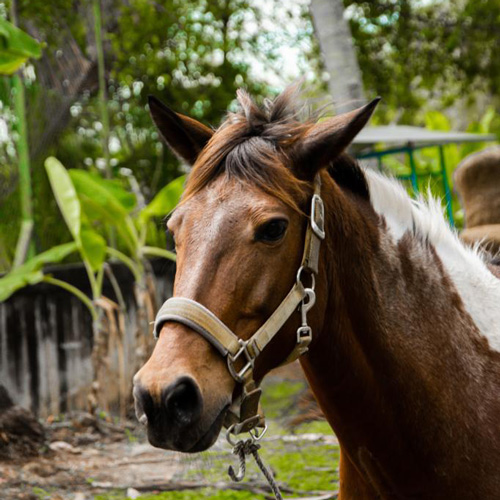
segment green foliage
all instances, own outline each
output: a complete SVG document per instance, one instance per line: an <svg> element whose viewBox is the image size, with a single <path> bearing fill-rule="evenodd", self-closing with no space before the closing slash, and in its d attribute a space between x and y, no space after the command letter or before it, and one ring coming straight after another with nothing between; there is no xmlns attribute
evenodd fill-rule
<svg viewBox="0 0 500 500"><path fill-rule="evenodd" d="M113 183L113 181L103 179L82 170L71 170L68 175L75 187L75 195L78 191L78 197L84 208L85 215L90 225L94 226L101 221L105 221L108 226L112 226L121 237L133 258L138 257L139 247L139 236L130 215L131 208L136 205L125 197L127 193Z"/></svg>
<svg viewBox="0 0 500 500"><path fill-rule="evenodd" d="M81 230L82 253L88 261L91 269L95 272L101 268L106 256L106 242L104 238L93 230L86 228Z"/></svg>
<svg viewBox="0 0 500 500"><path fill-rule="evenodd" d="M271 418L276 418L281 417L286 414L288 417L293 414L293 403L294 399L304 388L304 382L296 382L282 381L282 382L267 384L265 380L264 384L262 399L262 404L267 416Z"/></svg>
<svg viewBox="0 0 500 500"><path fill-rule="evenodd" d="M50 157L45 161L46 171L55 197L64 219L77 245L81 248L81 208L80 203L71 179L68 173L61 163L56 158Z"/></svg>
<svg viewBox="0 0 500 500"><path fill-rule="evenodd" d="M0 17L0 75L9 75L15 73L29 58L40 58L41 54L41 49L40 44L26 33L6 20Z"/></svg>
<svg viewBox="0 0 500 500"><path fill-rule="evenodd" d="M147 206L142 209L139 215L139 218L143 224L153 217L163 217L169 214L174 209L178 202L183 191L186 176L182 175L172 181L161 190L159 192Z"/></svg>
<svg viewBox="0 0 500 500"><path fill-rule="evenodd" d="M333 435L333 431L329 424L326 420L314 420L316 421L308 422L304 423L297 427L300 434L305 433L328 435Z"/></svg>
<svg viewBox="0 0 500 500"><path fill-rule="evenodd" d="M162 256L173 259L175 255L167 253L163 248L157 248L146 245L148 228L150 221L153 217L166 215L177 205L183 190L185 176L181 176L168 184L155 196L153 200L140 211L135 210L137 202L134 196L123 189L112 180L105 179L85 171L73 169L68 173L83 208L83 217L87 224L95 230L100 230L104 236L116 232L125 246L124 251L140 265L140 261L146 254Z"/></svg>
<svg viewBox="0 0 500 500"><path fill-rule="evenodd" d="M43 268L46 264L60 262L77 249L86 268L94 301L100 298L102 291L103 266L107 256L120 260L128 266L137 281L144 281L142 260L149 254L175 260L175 255L162 248L145 245L148 224L151 218L161 209L173 210L180 197L184 178L176 179L162 190L155 198L151 207L147 206L133 217L132 212L136 206L136 200L112 180L106 180L84 171L75 170L68 172L56 158L50 156L45 163L48 178L61 213L73 238L73 242L56 246L32 258L0 279L0 300L5 300L22 287L44 281L62 287L74 294L88 306L95 319L96 313L93 304L78 290L66 283L44 274ZM102 228L104 220L108 234L115 231L122 235L128 249L130 257L115 248L109 247L105 238L97 231Z"/></svg>
<svg viewBox="0 0 500 500"><path fill-rule="evenodd" d="M80 170L67 171L57 159L49 156L45 164L51 186L60 209L86 267L92 289L93 299L97 300L101 295L103 264L107 255L120 260L129 267L138 281L143 281L143 260L148 254L175 260L175 255L162 248L146 245L148 223L160 208L173 209L182 194L183 178L174 180L162 190L152 202L152 207L148 206L134 215L133 210L136 206L136 200L112 180L104 179L91 173ZM119 234L129 256L109 245L104 236Z"/></svg>
<svg viewBox="0 0 500 500"><path fill-rule="evenodd" d="M129 213L136 207L137 203L136 196L123 188L120 182L116 179L103 179L101 176L94 173L82 170L70 170L70 176L74 184L84 189L87 184L91 191L95 186L99 192L92 195L95 197L105 198L107 203L111 203L115 200L120 204L127 213Z"/></svg>
<svg viewBox="0 0 500 500"><path fill-rule="evenodd" d="M367 93L382 95L383 99L378 115L384 114L387 121L396 120L403 123L422 124L423 116L420 112L429 109L446 109L456 104L465 112L468 106L475 104L476 110L484 110L484 95L499 108L500 60L497 55L500 38L498 23L500 16L500 2L496 0L466 0L459 2L448 0L437 0L430 2L420 2L412 0L375 0L370 2L358 0L343 0L350 17L352 31Z"/></svg>
<svg viewBox="0 0 500 500"><path fill-rule="evenodd" d="M300 450L293 452L280 452L266 453L266 459L273 469L279 471L279 480L285 483L294 490L305 491L334 491L338 482L338 472L339 450L338 446L328 445L322 445L318 443L313 443L307 444L305 443L300 446Z"/></svg>
<svg viewBox="0 0 500 500"><path fill-rule="evenodd" d="M51 493L42 488L38 487L33 487L32 490L33 495L40 500L48 500L50 499Z"/></svg>
<svg viewBox="0 0 500 500"><path fill-rule="evenodd" d="M42 270L45 264L54 264L62 261L67 256L77 250L77 246L74 242L57 246L50 249L29 260L24 264L14 269L9 273L0 279L0 302L6 300L17 290L25 286L40 283L45 278Z"/></svg>

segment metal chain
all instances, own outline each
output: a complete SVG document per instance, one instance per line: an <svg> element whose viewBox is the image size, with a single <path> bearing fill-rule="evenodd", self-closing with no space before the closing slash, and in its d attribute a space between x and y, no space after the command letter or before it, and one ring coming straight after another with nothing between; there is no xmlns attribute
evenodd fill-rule
<svg viewBox="0 0 500 500"><path fill-rule="evenodd" d="M275 496L276 500L284 500L272 474L262 461L257 451L262 447L251 438L250 439L238 441L232 450L233 454L237 455L239 460L239 469L236 474L232 466L229 466L228 473L231 479L236 482L240 482L244 479L246 472L246 456L252 454L259 468L268 482Z"/></svg>

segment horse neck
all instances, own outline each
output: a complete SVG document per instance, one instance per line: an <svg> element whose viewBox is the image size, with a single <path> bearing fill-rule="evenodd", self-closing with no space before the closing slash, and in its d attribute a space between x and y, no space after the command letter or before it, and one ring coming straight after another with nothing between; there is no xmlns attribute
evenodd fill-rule
<svg viewBox="0 0 500 500"><path fill-rule="evenodd" d="M363 470L363 456L373 457L385 481L414 477L416 489L432 456L439 460L440 450L446 447L458 453L467 446L467 428L473 428L474 415L473 406L480 404L478 384L482 379L487 342L479 334L432 247L405 235L397 242L393 240L367 200L340 188L328 179L324 195L328 215L328 243L323 262L323 288L318 291L327 295L318 304L323 321L310 352L303 360L304 369L320 405L352 462ZM454 422L445 421L443 415L460 415ZM458 436L452 446L446 439Z"/></svg>

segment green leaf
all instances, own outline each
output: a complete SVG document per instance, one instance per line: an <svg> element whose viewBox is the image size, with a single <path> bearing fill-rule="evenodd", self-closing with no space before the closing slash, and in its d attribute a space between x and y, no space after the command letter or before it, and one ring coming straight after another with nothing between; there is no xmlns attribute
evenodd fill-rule
<svg viewBox="0 0 500 500"><path fill-rule="evenodd" d="M104 261L106 252L106 241L102 236L95 231L89 228L83 228L81 232L81 237L83 252L85 256L90 264L94 272L100 269Z"/></svg>
<svg viewBox="0 0 500 500"><path fill-rule="evenodd" d="M44 265L57 263L62 261L66 256L78 250L77 244L74 241L56 246L30 259L22 265L12 271L11 274L35 271L42 269Z"/></svg>
<svg viewBox="0 0 500 500"><path fill-rule="evenodd" d="M165 186L141 212L139 217L142 224L146 223L150 218L156 216L163 217L173 210L178 203L183 192L186 176L183 175L175 179Z"/></svg>
<svg viewBox="0 0 500 500"><path fill-rule="evenodd" d="M15 53L26 57L41 58L41 46L35 39L8 21L0 17L0 34L1 46L0 53Z"/></svg>
<svg viewBox="0 0 500 500"><path fill-rule="evenodd" d="M10 273L0 279L0 302L7 300L11 295L19 289L31 284L31 285L36 284L42 281L44 277L43 272L39 270L20 273L18 268L15 273Z"/></svg>
<svg viewBox="0 0 500 500"><path fill-rule="evenodd" d="M118 250L111 247L107 247L106 251L110 256L115 258L119 260L127 266L133 274L135 279L137 283L142 283L142 270L141 272L142 267L135 262L126 255Z"/></svg>
<svg viewBox="0 0 500 500"><path fill-rule="evenodd" d="M442 113L438 111L429 111L425 114L425 118L426 128L431 130L450 131L451 129L451 125L449 119Z"/></svg>
<svg viewBox="0 0 500 500"><path fill-rule="evenodd" d="M71 169L69 172L70 177L79 195L85 196L93 200L105 208L109 212L111 216L121 219L127 215L128 211L111 191L108 186L104 187L102 179L97 180L94 176L83 170Z"/></svg>
<svg viewBox="0 0 500 500"><path fill-rule="evenodd" d="M17 70L29 59L25 57L7 54L0 53L0 75L11 75L17 71Z"/></svg>
<svg viewBox="0 0 500 500"><path fill-rule="evenodd" d="M175 262L176 260L176 255L175 253L168 250L157 247L145 246L142 249L142 253L145 255L149 255L166 258Z"/></svg>
<svg viewBox="0 0 500 500"><path fill-rule="evenodd" d="M86 172L81 170L72 169L69 173L80 198L85 207L89 206L92 209L86 213L91 221L95 216L96 212L100 213L102 218L117 229L126 242L133 254L137 253L138 244L138 238L137 231L131 218L128 214L128 210L118 199L109 187L103 185L102 179L97 180Z"/></svg>
<svg viewBox="0 0 500 500"><path fill-rule="evenodd" d="M1 17L0 20L0 74L13 74L23 64L30 58L39 58L41 55L41 48L40 44L26 33Z"/></svg>
<svg viewBox="0 0 500 500"><path fill-rule="evenodd" d="M116 229L117 233L121 237L132 253L137 252L137 242L134 230L130 230L130 221L128 224L124 223L120 223L120 219L118 219L105 209L107 208L101 205L94 200L83 195L81 195L81 201L84 213L83 217L89 223L93 221L98 221L102 223L108 224Z"/></svg>
<svg viewBox="0 0 500 500"><path fill-rule="evenodd" d="M47 264L51 264L59 262L71 253L77 250L77 245L73 242L59 245L48 250L32 258L0 279L0 301L5 300L17 290L29 284L35 284L41 282L44 277L42 270L43 266Z"/></svg>
<svg viewBox="0 0 500 500"><path fill-rule="evenodd" d="M481 132L484 133L490 133L491 129L491 125L493 120L497 114L494 106L489 106L480 121L481 127Z"/></svg>
<svg viewBox="0 0 500 500"><path fill-rule="evenodd" d="M81 223L80 217L81 213L81 208L79 199L76 191L68 172L60 162L55 157L48 157L45 162L45 166L54 195L67 225L71 233L77 244L81 247L81 241L80 237Z"/></svg>
<svg viewBox="0 0 500 500"><path fill-rule="evenodd" d="M122 187L119 181L111 179L104 179L98 175L84 170L71 169L69 172L70 176L77 187L78 192L78 186L87 182L93 185L97 184L101 187L108 191L109 194L117 201L121 204L126 211L128 213L134 209L136 205L136 199L135 195L129 192Z"/></svg>

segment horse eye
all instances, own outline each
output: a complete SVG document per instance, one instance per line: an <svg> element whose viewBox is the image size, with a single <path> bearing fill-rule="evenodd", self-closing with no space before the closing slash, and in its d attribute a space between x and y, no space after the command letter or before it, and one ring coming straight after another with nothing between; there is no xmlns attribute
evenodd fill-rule
<svg viewBox="0 0 500 500"><path fill-rule="evenodd" d="M280 240L284 235L286 231L288 225L288 221L284 219L274 219L268 222L267 222L258 228L256 234L256 240L266 242L275 242Z"/></svg>

